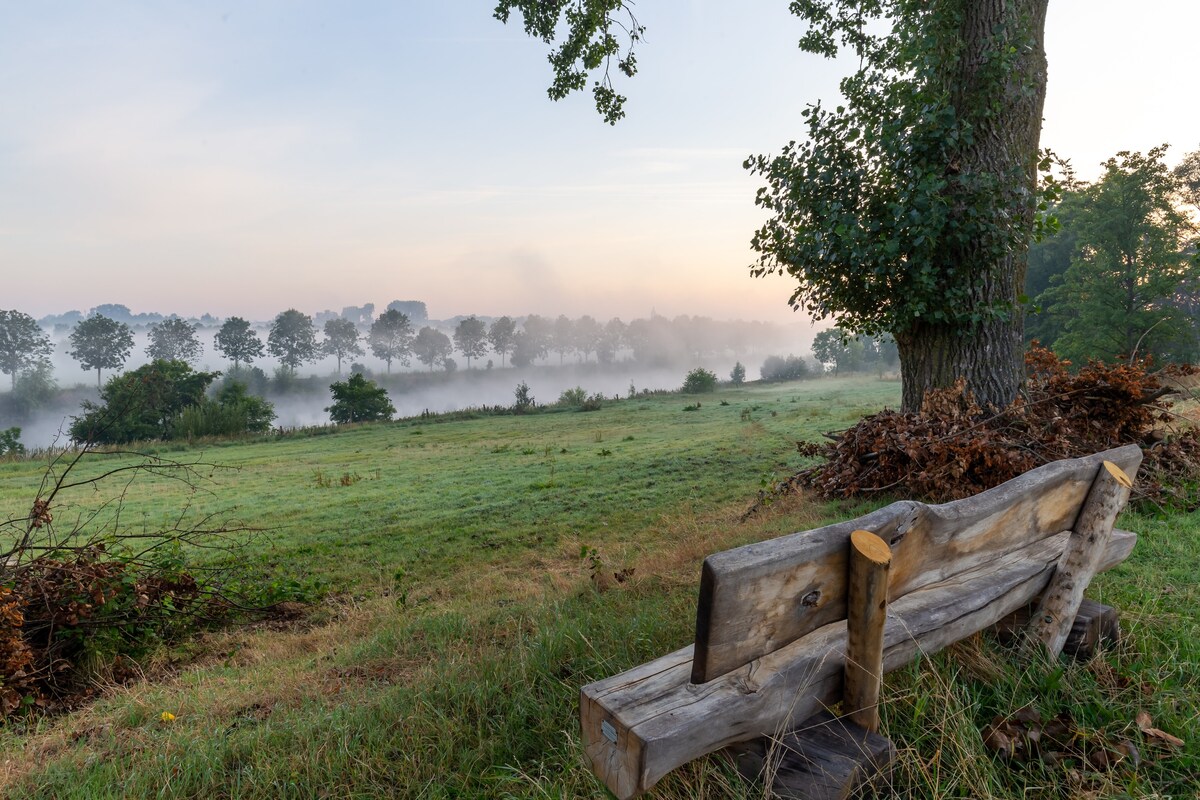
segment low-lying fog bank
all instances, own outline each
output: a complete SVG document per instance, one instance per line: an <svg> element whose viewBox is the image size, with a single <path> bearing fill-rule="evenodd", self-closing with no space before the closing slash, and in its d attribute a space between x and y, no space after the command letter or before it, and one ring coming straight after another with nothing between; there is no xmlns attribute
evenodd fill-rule
<svg viewBox="0 0 1200 800"><path fill-rule="evenodd" d="M513 406L516 386L524 381L537 404L553 404L565 390L581 386L589 395L599 393L609 397L626 397L630 391L679 389L688 371L698 365L714 371L721 380L727 380L735 361L731 359L715 359L706 363L652 367L633 361L599 364L536 365L522 368L463 369L453 372L408 371L391 374L371 372L367 375L386 389L399 417L411 417L426 412L439 413L483 406ZM325 408L333 402L328 389L330 382L344 380L349 371L344 369L343 378L333 375L296 377L285 389L261 372L243 372L252 392L266 397L276 408L275 427L289 428L330 424ZM68 444L64 431L84 400L99 400L95 385L80 384L62 391L53 401L28 419L0 419L0 430L14 425L22 428L21 442L29 449ZM747 365L748 378L757 377L757 365Z"/></svg>

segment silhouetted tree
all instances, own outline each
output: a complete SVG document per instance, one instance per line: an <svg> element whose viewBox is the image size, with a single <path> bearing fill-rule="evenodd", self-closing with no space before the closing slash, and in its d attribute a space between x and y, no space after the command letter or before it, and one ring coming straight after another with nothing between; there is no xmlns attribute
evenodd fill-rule
<svg viewBox="0 0 1200 800"><path fill-rule="evenodd" d="M324 334L325 338L321 345L321 351L326 354L335 356L337 361L337 372L340 376L342 360L347 357L363 355L365 351L359 344L359 333L353 321L339 318L327 320L324 325Z"/></svg>
<svg viewBox="0 0 1200 800"><path fill-rule="evenodd" d="M32 317L17 310L0 310L0 372L11 375L11 386L15 391L17 374L22 371L32 368L45 361L53 351L53 345L48 337Z"/></svg>
<svg viewBox="0 0 1200 800"><path fill-rule="evenodd" d="M289 309L277 316L273 322L269 333L267 345L268 352L279 359L286 370L293 373L301 364L313 360L318 352L316 333L311 317L295 309Z"/></svg>
<svg viewBox="0 0 1200 800"><path fill-rule="evenodd" d="M397 360L403 365L407 365L412 352L413 332L409 318L398 310L390 309L381 314L372 324L368 336L368 342L372 353L386 363L389 375L393 359Z"/></svg>
<svg viewBox="0 0 1200 800"><path fill-rule="evenodd" d="M551 349L558 353L561 366L565 354L573 352L575 347L574 324L566 315L559 315L554 323Z"/></svg>
<svg viewBox="0 0 1200 800"><path fill-rule="evenodd" d="M746 370L743 364L740 362L736 362L730 373L730 381L733 386L740 386L744 384L746 374Z"/></svg>
<svg viewBox="0 0 1200 800"><path fill-rule="evenodd" d="M254 359L264 356L264 345L248 321L239 317L230 317L223 324L214 337L214 346L217 351L234 362L235 372L240 370L242 364L251 364Z"/></svg>
<svg viewBox="0 0 1200 800"><path fill-rule="evenodd" d="M133 344L133 335L129 326L101 315L95 315L80 322L76 325L69 337L71 348L67 353L79 362L85 370L97 370L97 386L101 387L101 369L116 369L122 366L128 357Z"/></svg>
<svg viewBox="0 0 1200 800"><path fill-rule="evenodd" d="M615 360L617 354L625 342L627 327L619 318L613 317L605 325L597 347L597 359L604 363L610 363Z"/></svg>
<svg viewBox="0 0 1200 800"><path fill-rule="evenodd" d="M534 314L530 314L525 318L522 327L525 337L521 345L525 352L529 357L529 363L538 358L545 358L553 335L553 322L547 318Z"/></svg>
<svg viewBox="0 0 1200 800"><path fill-rule="evenodd" d="M507 316L503 316L493 322L488 333L488 339L494 351L502 356L502 367L504 364L507 353L511 352L514 344L514 335L516 331L516 326L514 320Z"/></svg>
<svg viewBox="0 0 1200 800"><path fill-rule="evenodd" d="M149 326L149 343L145 351L151 360L180 361L191 363L198 359L202 351L202 346L196 335L196 328L181 318L170 318Z"/></svg>
<svg viewBox="0 0 1200 800"><path fill-rule="evenodd" d="M473 315L460 321L456 328L453 336L456 347L466 357L468 370L470 369L472 359L486 355L488 342L487 335L487 327L483 321Z"/></svg>
<svg viewBox="0 0 1200 800"><path fill-rule="evenodd" d="M590 354L598 350L603 334L603 328L591 315L583 315L573 323L572 337L574 348L581 356L583 361L587 361Z"/></svg>
<svg viewBox="0 0 1200 800"><path fill-rule="evenodd" d="M412 346L413 352L421 363L428 365L431 371L438 364L452 354L453 348L450 338L443 333L429 326L425 326L420 329L413 341Z"/></svg>

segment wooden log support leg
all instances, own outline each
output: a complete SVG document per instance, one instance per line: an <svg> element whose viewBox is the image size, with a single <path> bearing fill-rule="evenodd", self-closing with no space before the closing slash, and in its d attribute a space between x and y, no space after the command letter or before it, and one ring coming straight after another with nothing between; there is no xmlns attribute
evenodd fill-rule
<svg viewBox="0 0 1200 800"><path fill-rule="evenodd" d="M822 711L804 722L799 728L778 739L764 737L728 748L742 777L770 789L770 796L790 800L845 800L862 784L883 780L896 756L895 747L889 739L863 728L844 717L836 717L827 711Z"/></svg>
<svg viewBox="0 0 1200 800"><path fill-rule="evenodd" d="M1089 660L1103 647L1111 646L1120 641L1121 635L1118 609L1084 598L1063 646L1062 652L1078 660ZM1026 628L1037 607L1035 603L1018 610L996 624L992 630L1000 642L1007 644L1015 641Z"/></svg>
<svg viewBox="0 0 1200 800"><path fill-rule="evenodd" d="M1110 461L1104 461L1093 483L1053 576L1028 626L1030 644L1040 643L1052 657L1060 654L1078 613L1084 591L1097 570L1105 548L1111 536L1114 522L1130 496L1132 481L1120 467Z"/></svg>
<svg viewBox="0 0 1200 800"><path fill-rule="evenodd" d="M884 626L886 620L888 577L891 555L890 547L875 534L864 530L855 530L850 537L850 549L847 612L848 627L843 696L843 713L853 722L871 732L878 732L880 719L878 707L882 677Z"/></svg>

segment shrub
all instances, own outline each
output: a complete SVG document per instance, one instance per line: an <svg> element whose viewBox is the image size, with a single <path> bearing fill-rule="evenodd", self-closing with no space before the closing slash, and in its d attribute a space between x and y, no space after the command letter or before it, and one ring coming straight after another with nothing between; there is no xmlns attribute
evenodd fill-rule
<svg viewBox="0 0 1200 800"><path fill-rule="evenodd" d="M334 398L334 403L325 409L330 415L332 421L339 424L355 422L380 421L388 421L397 412L388 397L386 390L356 372L346 382L336 382L330 385L330 390Z"/></svg>
<svg viewBox="0 0 1200 800"><path fill-rule="evenodd" d="M743 364L739 360L731 370L730 377L731 384L735 386L741 386L745 382L746 370Z"/></svg>
<svg viewBox="0 0 1200 800"><path fill-rule="evenodd" d="M810 377L811 370L807 362L799 356L789 355L785 358L773 355L766 358L760 370L760 376L763 381L770 382L804 379Z"/></svg>
<svg viewBox="0 0 1200 800"><path fill-rule="evenodd" d="M183 410L172 424L169 438L194 438L206 436L233 436L248 433L262 433L268 431L275 416L273 404L260 397L249 395L246 386L236 381L230 381L219 391L215 400L204 399L200 402Z"/></svg>
<svg viewBox="0 0 1200 800"><path fill-rule="evenodd" d="M69 429L69 436L76 442L115 444L170 438L176 418L188 407L203 404L208 386L221 374L214 372L195 372L186 362L155 360L134 370L111 378L101 391L102 405L84 401L82 414L74 419Z"/></svg>
<svg viewBox="0 0 1200 800"><path fill-rule="evenodd" d="M0 456L9 455L23 455L26 451L24 446L19 440L21 432L21 427L11 427L0 432Z"/></svg>
<svg viewBox="0 0 1200 800"><path fill-rule="evenodd" d="M706 369L698 367L690 371L686 377L681 391L686 394L692 394L709 393L715 391L717 384L717 377L715 373Z"/></svg>
<svg viewBox="0 0 1200 800"><path fill-rule="evenodd" d="M605 400L604 394L596 393L585 398L579 407L579 411L596 411L603 407Z"/></svg>
<svg viewBox="0 0 1200 800"><path fill-rule="evenodd" d="M50 403L59 392L59 387L53 378L51 365L47 362L41 361L20 373L15 383L15 387L9 396L12 413L18 417L30 417L39 409Z"/></svg>
<svg viewBox="0 0 1200 800"><path fill-rule="evenodd" d="M520 414L525 413L533 409L535 405L535 401L530 391L530 387L523 381L515 388L515 402L513 408L514 413Z"/></svg>
<svg viewBox="0 0 1200 800"><path fill-rule="evenodd" d="M577 407L583 405L588 396L585 389L579 385L571 389L563 390L555 405L562 407Z"/></svg>

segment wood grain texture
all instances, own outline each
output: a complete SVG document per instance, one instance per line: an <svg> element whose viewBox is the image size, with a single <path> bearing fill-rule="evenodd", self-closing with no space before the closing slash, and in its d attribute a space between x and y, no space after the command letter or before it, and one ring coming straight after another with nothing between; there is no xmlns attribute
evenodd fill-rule
<svg viewBox="0 0 1200 800"><path fill-rule="evenodd" d="M703 685L691 683L693 647L688 647L627 672L584 686L580 693L584 744L597 776L622 800L644 793L669 771L693 759L733 743L761 736L779 735L841 698L847 627L844 620L824 625L805 636ZM909 664L919 653L930 653L992 625L1040 594L1045 588L1070 535L1064 530L890 601L884 633L883 672ZM1120 531L1110 538L1099 567L1109 569L1127 558L1136 541L1136 535Z"/></svg>
<svg viewBox="0 0 1200 800"><path fill-rule="evenodd" d="M870 531L856 530L850 536L850 560L848 585L847 638L842 712L855 724L870 732L878 732L880 721L878 707L882 677L883 634L887 607L888 577L891 555L888 545Z"/></svg>
<svg viewBox="0 0 1200 800"><path fill-rule="evenodd" d="M1041 644L1053 658L1060 654L1077 615L1084 592L1094 575L1118 514L1125 507L1130 495L1132 480L1118 465L1105 460L1097 473L1051 581L1029 623L1029 643L1034 646Z"/></svg>
<svg viewBox="0 0 1200 800"><path fill-rule="evenodd" d="M1135 444L1083 458L1052 462L975 497L936 506L904 500L857 519L750 545L710 556L703 562L691 682L704 683L769 654L823 626L846 618L848 539L854 529L876 532L892 549L889 595L893 600L1056 533L1072 529L1101 462L1110 460L1131 476L1135 474L1143 455Z"/></svg>
<svg viewBox="0 0 1200 800"><path fill-rule="evenodd" d="M847 800L860 785L887 774L896 756L896 748L889 739L824 710L805 721L796 729L778 738L763 737L730 747L739 772L745 778L769 789L770 796L784 800Z"/></svg>

